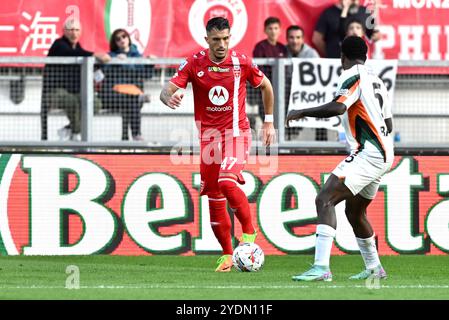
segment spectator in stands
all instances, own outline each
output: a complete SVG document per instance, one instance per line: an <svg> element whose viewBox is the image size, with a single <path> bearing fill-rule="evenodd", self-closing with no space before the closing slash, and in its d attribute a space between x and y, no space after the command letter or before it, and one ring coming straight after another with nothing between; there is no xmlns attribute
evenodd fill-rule
<svg viewBox="0 0 449 320"><path fill-rule="evenodd" d="M281 23L278 17L270 17L265 20L264 25L264 31L267 37L267 38L257 43L253 51L253 57L269 57L282 58L287 56L286 48L283 44L278 41L281 33Z"/></svg>
<svg viewBox="0 0 449 320"><path fill-rule="evenodd" d="M340 27L340 33L341 41L343 41L345 37L352 36L357 36L363 38L367 45L368 49L367 57L371 59L371 53L373 50L373 41L369 40L366 34L365 28L362 22L356 18L352 17L347 20L345 24L342 23Z"/></svg>
<svg viewBox="0 0 449 320"><path fill-rule="evenodd" d="M292 25L287 28L286 34L287 42L287 56L290 58L319 58L319 55L317 51L305 43L304 38L304 29L296 25ZM285 87L286 91L285 100L288 103L290 96L292 76L293 67L289 64L286 68L285 79ZM301 127L290 127L285 129L286 140L292 140L294 136L299 134L302 129ZM286 115L288 112L288 107L285 110Z"/></svg>
<svg viewBox="0 0 449 320"><path fill-rule="evenodd" d="M315 46L322 57L331 58L341 58L341 40L340 34L341 26L346 26L346 19L350 17L354 17L361 21L365 24L367 37L375 41L379 38L379 33L375 31L375 26L374 19L371 12L365 7L360 5L360 0L340 0L338 4L333 5L323 11L318 20L313 34L312 41ZM327 140L327 129L316 129L316 140Z"/></svg>
<svg viewBox="0 0 449 320"><path fill-rule="evenodd" d="M42 98L42 109L41 113L42 125L42 140L47 139L47 112L49 108L65 109L70 124L58 130L59 139L65 140L69 139L77 141L81 140L81 99L80 95L81 79L81 74L80 65L46 65L44 69L44 74ZM75 19L68 19L64 24L63 36L55 41L49 50L48 56L75 57L83 57L94 56L102 63L108 62L110 59L109 55L99 53L95 54L82 48L79 42L81 34L81 25L79 21ZM97 98L94 103L98 109L99 102Z"/></svg>
<svg viewBox="0 0 449 320"><path fill-rule="evenodd" d="M342 41L345 37L349 36L352 36L365 37L366 35L365 29L362 22L359 20L355 18L350 18L347 22L347 23L341 26L342 31L341 33L341 37Z"/></svg>
<svg viewBox="0 0 449 320"><path fill-rule="evenodd" d="M304 38L304 29L296 25L292 25L287 28L287 57L304 58L319 58L318 52L307 44L305 43Z"/></svg>
<svg viewBox="0 0 449 320"><path fill-rule="evenodd" d="M281 23L279 18L275 17L268 17L264 22L264 33L266 34L267 38L257 43L253 50L253 58L282 58L287 57L287 51L286 46L278 41L281 34ZM257 89L248 86L248 100L250 104L258 105L258 111L260 119L264 119L264 109L261 96ZM270 66L259 66L260 70L272 81L272 71ZM250 119L252 128L255 119Z"/></svg>
<svg viewBox="0 0 449 320"><path fill-rule="evenodd" d="M143 140L141 133L141 109L144 102L150 102L150 95L143 93L143 78L151 78L151 73L152 67L148 66L131 64L125 64L123 65L103 65L104 77L99 93L103 107L112 110L121 112L122 116L122 140L129 140L128 131L130 126L133 140L139 141ZM143 56L132 42L129 33L123 29L117 29L111 35L109 44L110 48L109 56L125 60L128 58L138 58Z"/></svg>
<svg viewBox="0 0 449 320"><path fill-rule="evenodd" d="M365 28L367 37L373 41L377 41L380 37L379 33L375 28L374 19L371 12L365 7L360 5L360 0L340 0L338 4L333 5L325 10L323 12L320 16L315 28L312 39L314 45L322 57L331 58L340 58L341 48L340 26L346 26L346 20L350 17L355 17L365 25Z"/></svg>

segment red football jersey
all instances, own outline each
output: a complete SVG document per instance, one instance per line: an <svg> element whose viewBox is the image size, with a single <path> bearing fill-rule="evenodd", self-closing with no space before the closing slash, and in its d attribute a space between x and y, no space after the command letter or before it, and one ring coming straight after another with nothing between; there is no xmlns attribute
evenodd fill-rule
<svg viewBox="0 0 449 320"><path fill-rule="evenodd" d="M229 49L227 58L220 63L216 63L210 60L209 55L209 50L204 50L186 59L180 66L170 82L176 86L185 89L188 82L192 83L194 98L194 105L195 121L199 122L201 126L201 133L208 129L214 128L218 130L223 134L232 132L233 136L239 136L241 131L250 129L249 121L246 115L246 80L255 88L261 85L264 75L258 68L256 64L252 63L252 59Z"/></svg>

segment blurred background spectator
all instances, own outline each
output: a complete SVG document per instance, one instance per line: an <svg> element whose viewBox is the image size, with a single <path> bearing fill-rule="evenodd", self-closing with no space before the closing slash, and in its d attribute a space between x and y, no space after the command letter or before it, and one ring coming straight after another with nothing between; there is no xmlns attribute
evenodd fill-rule
<svg viewBox="0 0 449 320"><path fill-rule="evenodd" d="M297 25L292 25L287 28L286 34L287 42L287 57L292 58L319 58L319 55L317 51L307 44L305 43L304 36L304 32L303 28ZM286 103L288 103L290 96L293 66L289 64L286 68L285 79L285 86L286 92L285 99ZM301 132L302 128L300 127L290 127L285 129L285 134L286 140L291 140ZM285 114L287 114L288 108L285 109Z"/></svg>
<svg viewBox="0 0 449 320"><path fill-rule="evenodd" d="M99 95L102 102L102 107L113 112L120 112L122 116L122 140L129 140L129 129L131 129L132 139L138 141L143 139L141 133L141 111L143 103L150 102L150 95L143 93L143 80L151 77L152 66L148 66L131 64L124 64L122 65L104 65L102 69L104 73L104 78L99 90ZM117 29L111 35L109 44L110 48L109 55L113 58L125 59L142 57L137 48L132 42L129 33L124 29Z"/></svg>
<svg viewBox="0 0 449 320"><path fill-rule="evenodd" d="M319 58L319 55L317 51L307 44L305 43L304 36L304 29L296 25L292 25L287 28L286 36L287 40L287 57L302 58Z"/></svg>
<svg viewBox="0 0 449 320"><path fill-rule="evenodd" d="M58 135L61 140L70 140L81 141L81 101L80 94L81 74L80 65L45 65L43 76L43 83L41 107L41 126L42 140L47 140L47 113L50 108L61 109L65 110L69 120L69 124L58 130ZM83 57L94 56L102 63L108 62L110 59L109 55L100 53L95 54L82 48L79 42L82 31L80 21L73 19L69 19L64 24L62 37L54 41L48 52L48 56L75 57L79 56ZM94 102L97 111L100 107L100 101L96 98Z"/></svg>
<svg viewBox="0 0 449 320"><path fill-rule="evenodd" d="M312 38L312 42L322 57L329 58L340 58L341 52L341 43L342 39L341 34L341 28L345 28L348 18L356 18L363 23L364 23L367 37L371 39L376 40L379 38L379 33L374 31L375 26L374 19L371 15L374 12L371 12L365 7L361 5L359 0L340 0L340 2L324 10L320 16L316 25ZM327 129L316 129L316 140L328 140Z"/></svg>
<svg viewBox="0 0 449 320"><path fill-rule="evenodd" d="M365 25L366 35L370 40L377 41L380 37L379 32L375 31L375 26L374 19L371 15L372 13L365 7L361 5L359 0L340 0L339 3L332 6L324 10L320 16L317 23L313 34L312 41L315 46L322 57L331 58L340 58L341 46L340 26L345 26L347 19L351 17L356 18Z"/></svg>
<svg viewBox="0 0 449 320"><path fill-rule="evenodd" d="M268 17L264 22L264 33L266 34L267 38L258 42L253 49L253 58L283 58L287 57L287 47L279 41L281 33L281 23L279 18L275 17ZM255 89L248 85L248 96L250 104L258 105L258 115L262 121L264 118L264 110L261 96L258 89ZM272 71L270 66L260 66L260 70L272 81ZM251 128L255 128L255 118L250 117Z"/></svg>
<svg viewBox="0 0 449 320"><path fill-rule="evenodd" d="M368 58L371 58L371 54L374 48L373 49L374 42L369 39L366 35L365 27L361 21L354 17L350 18L348 18L345 24L341 24L340 29L340 36L341 40L348 36L356 36L360 37L364 39L367 45L368 49L368 55L367 53Z"/></svg>
<svg viewBox="0 0 449 320"><path fill-rule="evenodd" d="M275 17L268 17L264 22L264 33L266 34L267 38L257 43L254 48L253 53L253 57L269 57L282 58L287 56L286 46L278 41L281 34L281 23L279 18Z"/></svg>

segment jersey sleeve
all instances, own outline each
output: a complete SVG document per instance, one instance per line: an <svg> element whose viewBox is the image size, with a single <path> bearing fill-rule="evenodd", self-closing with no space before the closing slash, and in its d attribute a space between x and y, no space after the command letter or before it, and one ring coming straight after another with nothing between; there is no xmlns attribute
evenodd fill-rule
<svg viewBox="0 0 449 320"><path fill-rule="evenodd" d="M340 77L338 83L336 94L334 101L344 104L348 108L352 106L360 97L361 92L360 89L360 74L347 74L343 73Z"/></svg>
<svg viewBox="0 0 449 320"><path fill-rule="evenodd" d="M252 60L253 59L248 59L248 69L247 67L248 72L247 79L251 85L252 86L256 88L260 86L262 83L263 79L265 76L264 74Z"/></svg>
<svg viewBox="0 0 449 320"><path fill-rule="evenodd" d="M179 88L185 89L188 83L191 79L191 77L190 76L193 62L192 59L187 59L182 63L181 63L176 72L171 79L170 82Z"/></svg>

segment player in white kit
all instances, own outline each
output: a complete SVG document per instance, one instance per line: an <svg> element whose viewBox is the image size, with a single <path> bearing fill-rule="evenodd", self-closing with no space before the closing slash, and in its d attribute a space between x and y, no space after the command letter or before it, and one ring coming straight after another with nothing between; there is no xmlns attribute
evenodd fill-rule
<svg viewBox="0 0 449 320"><path fill-rule="evenodd" d="M377 193L381 178L390 169L394 159L394 148L391 133L393 128L392 123L391 102L386 88L382 80L364 65L367 57L367 46L363 39L352 35L343 41L341 59L344 70L340 76L336 96L333 101L319 107L290 111L286 120L286 127L290 121L306 117L326 118L342 114L342 122L351 151L350 155L335 168L329 178L316 198L318 221L316 232L315 262L311 269L303 273L292 277L296 281L332 280L332 274L329 267L330 257L333 240L336 234L336 222L335 207L339 202L346 200L346 215L354 231L366 268L360 273L349 279L386 278L386 274L380 262L375 243L375 235L366 215L366 209Z"/></svg>

